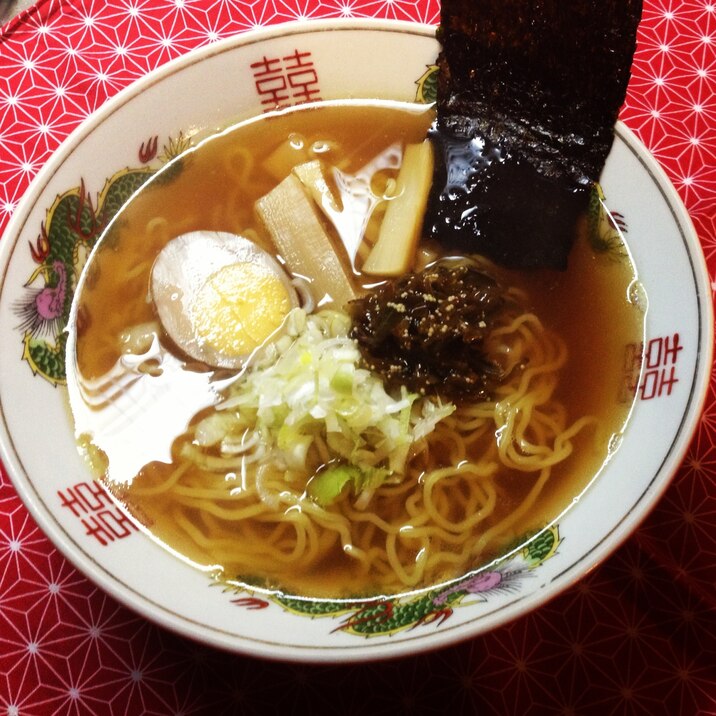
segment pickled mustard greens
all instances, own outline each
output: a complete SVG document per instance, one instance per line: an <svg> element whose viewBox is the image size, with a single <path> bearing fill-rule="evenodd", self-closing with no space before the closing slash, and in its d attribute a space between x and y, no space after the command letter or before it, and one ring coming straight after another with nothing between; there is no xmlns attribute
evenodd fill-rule
<svg viewBox="0 0 716 716"><path fill-rule="evenodd" d="M406 274L351 303L349 307L353 323L350 334L356 341L366 366L381 376L388 386L405 386L422 394L438 394L448 399L491 400L495 387L506 378L502 369L488 347L488 340L507 303L505 290L494 278L470 261L450 261L444 260L418 272Z"/></svg>

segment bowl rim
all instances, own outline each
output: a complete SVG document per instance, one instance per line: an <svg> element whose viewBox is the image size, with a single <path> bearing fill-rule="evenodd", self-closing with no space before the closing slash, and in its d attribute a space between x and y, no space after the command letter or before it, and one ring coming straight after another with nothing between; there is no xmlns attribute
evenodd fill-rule
<svg viewBox="0 0 716 716"><path fill-rule="evenodd" d="M12 447L13 440L3 415L0 421L0 455L13 486L35 520L57 549L88 579L134 612L184 637L189 637L221 649L266 659L314 662L355 662L396 658L412 653L411 646L419 642L419 652L431 651L474 638L510 622L544 605L575 584L622 545L652 510L668 488L689 447L707 398L713 354L713 306L709 296L699 296L699 362L688 405L670 450L657 474L668 472L668 478L662 478L659 487L637 501L638 509L632 509L590 550L553 578L547 589L538 589L502 607L499 619L478 620L396 641L321 648L285 644L252 637L248 638L199 623L153 602L127 585L116 581L108 569L67 539L54 516L22 476L26 474L20 456ZM435 37L435 26L415 22L366 19L294 21L247 31L192 50L135 80L86 117L62 142L36 174L10 219L0 242L0 283L4 283L10 260L30 211L40 198L48 182L87 134L147 88L188 67L233 49L285 36L340 31L377 31ZM689 214L663 169L629 128L619 121L615 131L655 178L664 198L683 230L696 285L706 288L710 282L704 254ZM191 633L191 626L202 633Z"/></svg>

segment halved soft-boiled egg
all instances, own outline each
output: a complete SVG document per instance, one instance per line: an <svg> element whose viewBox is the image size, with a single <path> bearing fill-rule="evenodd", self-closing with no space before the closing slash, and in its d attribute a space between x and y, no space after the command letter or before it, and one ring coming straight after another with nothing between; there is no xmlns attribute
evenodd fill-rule
<svg viewBox="0 0 716 716"><path fill-rule="evenodd" d="M196 231L175 237L164 247L155 260L151 277L151 292L158 316L169 337L190 356L211 366L236 369L241 368L250 355L278 331L289 311L298 305L297 293L288 276L276 259L249 239L228 232Z"/></svg>

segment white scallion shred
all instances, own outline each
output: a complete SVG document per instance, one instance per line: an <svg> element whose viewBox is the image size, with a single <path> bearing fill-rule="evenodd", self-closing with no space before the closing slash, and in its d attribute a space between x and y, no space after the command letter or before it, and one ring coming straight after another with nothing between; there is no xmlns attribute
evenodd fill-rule
<svg viewBox="0 0 716 716"><path fill-rule="evenodd" d="M344 313L328 310L308 315L302 308L296 308L288 315L284 335L264 351L261 357L236 384L231 386L225 400L217 406L217 411L196 425L195 444L204 447L217 446L225 453L237 453L237 443L247 442L247 431L256 433L276 466L290 470L305 470L308 452L318 438L329 446L337 459L367 472L380 466L391 479L403 473L411 444L427 435L439 421L454 412L454 405L418 396L404 388L395 397L389 394L378 376L360 366L360 354L356 344L348 335L351 319Z"/></svg>

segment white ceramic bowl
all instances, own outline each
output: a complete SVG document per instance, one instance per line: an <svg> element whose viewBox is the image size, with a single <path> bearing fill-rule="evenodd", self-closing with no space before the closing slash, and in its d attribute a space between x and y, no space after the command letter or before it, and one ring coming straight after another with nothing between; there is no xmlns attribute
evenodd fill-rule
<svg viewBox="0 0 716 716"><path fill-rule="evenodd" d="M395 618L386 620L359 608L319 603L321 619L303 610L305 606L262 595L211 588L206 575L167 553L128 521L92 478L77 451L64 388L53 350L61 323L54 334L27 336L19 326L17 304L27 297L28 286L52 293L29 250L64 199L76 212L80 185L94 201L83 210L99 213L103 186L130 169L156 166L152 142L202 135L238 119L260 113L279 91L291 103L310 98L382 98L412 101L431 88L422 81L439 52L432 27L375 21L341 21L292 24L239 36L192 53L139 81L107 103L73 134L40 172L15 213L0 246L0 349L1 353L0 398L2 458L22 499L47 535L83 573L123 603L161 625L211 645L264 657L309 661L354 661L392 657L440 647L486 632L532 610L579 579L627 538L663 493L684 454L702 406L711 364L712 324L709 282L699 244L685 210L659 167L627 128L621 125L601 182L608 201L627 221L629 245L649 299L644 347L646 359L633 415L620 449L594 484L558 522L559 547L531 563L518 555L463 591L453 586L449 607L444 594L396 597L389 602ZM67 272L82 256L69 245L52 247L52 256L66 255ZM496 588L508 570L512 576L509 590Z"/></svg>

